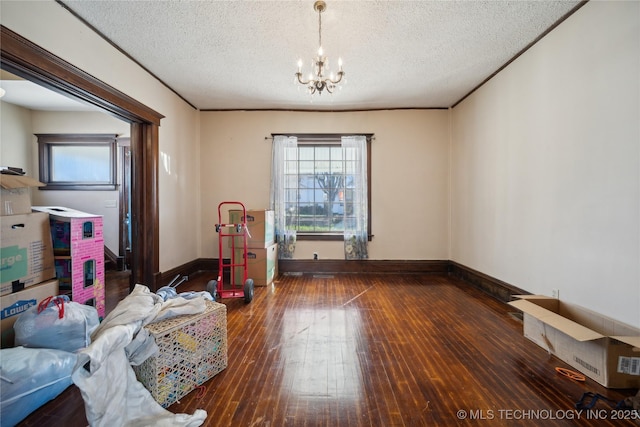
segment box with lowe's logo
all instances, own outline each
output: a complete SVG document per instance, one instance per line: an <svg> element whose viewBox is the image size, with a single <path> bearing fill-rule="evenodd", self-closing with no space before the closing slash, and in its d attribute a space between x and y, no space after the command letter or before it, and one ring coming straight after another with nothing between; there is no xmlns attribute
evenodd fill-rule
<svg viewBox="0 0 640 427"><path fill-rule="evenodd" d="M14 333L13 326L19 315L34 306L37 306L41 301L50 296L55 296L59 294L58 281L53 279L28 288L24 290L0 297L0 321L1 343L1 348L14 347Z"/></svg>

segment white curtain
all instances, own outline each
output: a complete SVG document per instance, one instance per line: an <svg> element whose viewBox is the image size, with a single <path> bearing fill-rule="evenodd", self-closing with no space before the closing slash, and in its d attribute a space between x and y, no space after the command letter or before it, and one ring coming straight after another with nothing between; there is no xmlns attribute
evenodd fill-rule
<svg viewBox="0 0 640 427"><path fill-rule="evenodd" d="M345 259L368 259L368 200L367 177L367 144L365 136L344 136L341 140L343 154L345 175L344 214L344 237Z"/></svg>
<svg viewBox="0 0 640 427"><path fill-rule="evenodd" d="M278 135L274 136L272 152L271 188L270 205L272 210L274 210L275 222L275 233L278 246L278 258L292 258L295 249L296 237L296 233L295 229L287 230L288 219L287 214L285 183L287 179L297 179L297 137Z"/></svg>

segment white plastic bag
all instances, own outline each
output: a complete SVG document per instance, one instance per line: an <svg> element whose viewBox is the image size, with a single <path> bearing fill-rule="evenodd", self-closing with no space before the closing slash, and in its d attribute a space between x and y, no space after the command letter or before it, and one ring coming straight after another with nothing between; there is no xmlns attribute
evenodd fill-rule
<svg viewBox="0 0 640 427"><path fill-rule="evenodd" d="M71 375L77 360L76 354L54 349L39 349L19 347L0 350L0 423L2 427L15 425L36 409L57 396L72 384Z"/></svg>
<svg viewBox="0 0 640 427"><path fill-rule="evenodd" d="M32 307L20 315L14 325L16 346L57 349L72 352L85 348L91 343L90 334L99 326L99 317L97 311L94 307L72 302L66 295L46 298L37 306Z"/></svg>

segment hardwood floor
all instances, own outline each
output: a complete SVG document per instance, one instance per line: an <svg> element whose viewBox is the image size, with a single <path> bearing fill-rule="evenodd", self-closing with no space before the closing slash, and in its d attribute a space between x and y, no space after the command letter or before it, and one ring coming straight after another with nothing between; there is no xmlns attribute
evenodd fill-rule
<svg viewBox="0 0 640 427"><path fill-rule="evenodd" d="M228 340L228 367L205 384L204 392L194 391L167 409L175 413L191 413L200 407L208 412L206 426L413 426L488 425L602 426L637 425L632 421L613 421L609 404L600 400L591 412L577 413L574 406L585 392L599 393L615 402L635 394L637 390L609 390L588 379L583 384L558 375L553 368L566 365L523 337L521 323L513 308L453 278L443 275L346 274L342 275L282 275L272 287L256 287L253 303L246 304L240 299L222 300L227 306ZM63 394L28 417L21 425L86 426L83 402L77 387L71 386ZM108 280L107 312L127 293L127 280ZM177 291L202 290L211 276L199 275L180 285Z"/></svg>

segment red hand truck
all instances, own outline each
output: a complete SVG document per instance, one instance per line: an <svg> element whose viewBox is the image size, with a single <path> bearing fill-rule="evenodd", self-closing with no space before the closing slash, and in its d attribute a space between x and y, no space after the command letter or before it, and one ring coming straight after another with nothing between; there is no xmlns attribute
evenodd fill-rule
<svg viewBox="0 0 640 427"><path fill-rule="evenodd" d="M247 259L247 239L248 231L246 223L246 209L243 203L234 201L225 201L218 204L218 215L219 221L215 226L216 231L219 235L219 264L217 281L213 279L207 283L207 290L213 297L215 301L224 298L244 298L245 303L251 303L254 293L254 284L253 279L248 278ZM226 205L236 205L242 207L242 213L241 222L232 224L227 224L222 222L222 207ZM231 257L229 263L225 263L223 255L223 241L226 238L231 238ZM236 239L242 239L242 259L238 260L236 255ZM224 269L229 268L230 285L224 287ZM242 267L242 284L236 282L236 267Z"/></svg>

